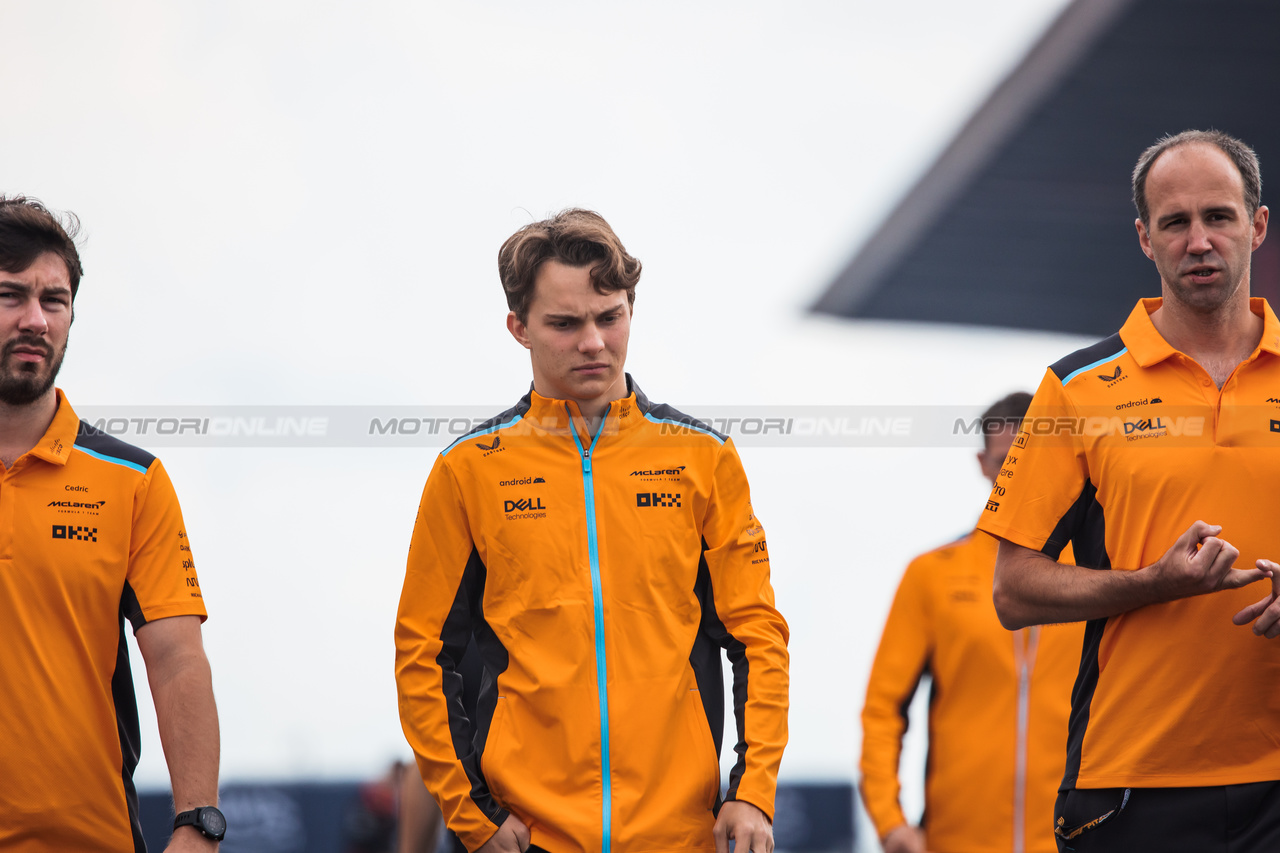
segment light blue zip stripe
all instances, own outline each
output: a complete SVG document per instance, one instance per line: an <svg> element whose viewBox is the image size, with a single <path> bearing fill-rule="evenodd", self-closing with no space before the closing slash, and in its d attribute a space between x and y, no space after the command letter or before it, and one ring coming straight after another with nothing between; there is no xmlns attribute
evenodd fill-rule
<svg viewBox="0 0 1280 853"><path fill-rule="evenodd" d="M1067 375L1061 382L1064 387L1074 378L1078 375L1084 372L1095 368L1126 353L1127 351L1127 346L1115 353L1078 369Z"/></svg>
<svg viewBox="0 0 1280 853"><path fill-rule="evenodd" d="M583 461L583 475L588 533L588 541L595 621L595 647L601 738L602 810L602 853L611 853L611 839L612 796L607 681L607 664L604 631L602 587L599 562L598 542L591 456L602 433L605 417L601 422L589 450L584 451L576 430L572 424L572 413L570 410L570 429Z"/></svg>

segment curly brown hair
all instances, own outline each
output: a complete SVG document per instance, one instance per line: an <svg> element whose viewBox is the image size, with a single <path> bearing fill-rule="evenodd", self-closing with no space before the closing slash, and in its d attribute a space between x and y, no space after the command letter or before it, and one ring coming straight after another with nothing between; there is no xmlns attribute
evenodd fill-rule
<svg viewBox="0 0 1280 853"><path fill-rule="evenodd" d="M38 200L20 195L8 197L0 194L0 270L18 274L29 268L42 254L51 253L62 259L67 269L73 300L77 290L83 271L75 241L80 227L79 220L71 213L65 214L65 222L53 213Z"/></svg>
<svg viewBox="0 0 1280 853"><path fill-rule="evenodd" d="M640 261L628 253L605 219L593 211L575 208L562 211L547 219L524 226L504 242L498 254L499 274L509 308L522 323L526 323L538 272L544 262L551 259L572 267L591 266L590 279L597 292L607 294L622 290L626 292L629 306L633 305L642 266Z"/></svg>

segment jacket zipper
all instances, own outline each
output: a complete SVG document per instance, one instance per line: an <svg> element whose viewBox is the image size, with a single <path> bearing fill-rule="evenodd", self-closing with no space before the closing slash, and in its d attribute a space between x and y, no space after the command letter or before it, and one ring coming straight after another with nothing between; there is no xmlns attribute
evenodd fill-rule
<svg viewBox="0 0 1280 853"><path fill-rule="evenodd" d="M601 739L602 811L602 853L611 853L611 827L612 797L607 682L607 665L604 628L602 587L599 561L598 540L592 466L592 454L601 435L611 404L604 414L589 447L584 448L573 423L573 413L567 403L565 407L569 415L570 430L581 456L588 538L588 547L593 599L595 630L595 651Z"/></svg>
<svg viewBox="0 0 1280 853"><path fill-rule="evenodd" d="M1030 681L1038 646L1039 626L1033 626L1023 631L1014 632L1015 657L1018 679L1015 757L1013 843L1013 853L1023 853L1025 848L1026 794L1028 759L1027 755L1030 701Z"/></svg>

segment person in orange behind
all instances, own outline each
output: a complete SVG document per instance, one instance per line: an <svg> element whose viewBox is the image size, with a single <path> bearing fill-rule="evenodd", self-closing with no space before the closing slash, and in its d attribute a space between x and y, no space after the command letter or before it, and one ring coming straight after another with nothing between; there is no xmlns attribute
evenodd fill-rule
<svg viewBox="0 0 1280 853"><path fill-rule="evenodd" d="M887 853L922 853L926 851L977 853L1051 853L1056 849L1052 830L1053 806L1063 770L1071 687L1078 666L1083 634L1082 625L1056 625L1009 632L1000 626L991 598L998 540L976 530L957 541L916 558L908 566L895 597L872 668L862 720L861 795ZM921 827L909 824L899 802L899 763L907 709L924 674L933 676L929 717L925 812ZM1008 450L1032 396L1019 391L998 401L982 415L984 450L976 454L984 476L998 486Z"/></svg>
<svg viewBox="0 0 1280 853"><path fill-rule="evenodd" d="M471 852L651 853L704 850L770 853L777 772L788 733L788 627L774 605L766 535L752 508L747 480L732 441L671 407L650 401L624 369L639 265L599 214L571 209L517 231L499 251L499 273L508 301L507 329L530 354L534 387L513 407L455 442L439 455L425 486L412 539L396 629L396 670L402 724L427 786L439 802L447 823ZM722 799L719 760L723 721L722 648L732 662L738 759ZM458 663L473 634L484 669L474 720L465 712Z"/></svg>

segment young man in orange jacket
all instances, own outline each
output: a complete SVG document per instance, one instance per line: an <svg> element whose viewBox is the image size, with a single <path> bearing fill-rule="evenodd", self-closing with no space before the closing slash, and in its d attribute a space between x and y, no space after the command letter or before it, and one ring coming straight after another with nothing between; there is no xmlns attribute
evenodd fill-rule
<svg viewBox="0 0 1280 853"><path fill-rule="evenodd" d="M923 853L927 850L978 853L1054 853L1052 825L1054 800L1063 772L1070 694L1082 646L1083 625L1053 625L1010 632L1000 625L991 596L998 542L986 533L974 531L955 542L915 558L907 568L891 608L870 677L862 718L864 734L860 791L886 853ZM899 802L899 760L909 704L925 672L933 678L929 715L925 826L909 825ZM1032 397L1020 391L1001 399L982 414L984 448L977 456L983 475L999 487L1011 443Z"/></svg>
<svg viewBox="0 0 1280 853"><path fill-rule="evenodd" d="M614 853L705 850L771 853L775 781L787 733L788 684L787 625L774 606L765 533L752 512L747 482L732 441L672 408L650 402L623 369L640 266L597 213L571 210L519 230L499 250L499 273L509 304L507 329L530 352L534 387L516 405L442 451L426 483L411 545L396 631L398 689L402 722L422 774L451 827L471 851L511 853L534 849L565 853ZM722 800L719 759L723 712L721 648L733 664L738 757ZM484 675L474 721L464 714L456 665L473 634L484 661Z"/></svg>

